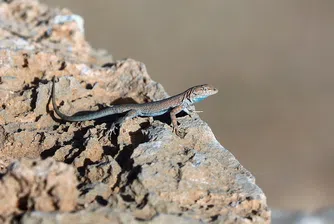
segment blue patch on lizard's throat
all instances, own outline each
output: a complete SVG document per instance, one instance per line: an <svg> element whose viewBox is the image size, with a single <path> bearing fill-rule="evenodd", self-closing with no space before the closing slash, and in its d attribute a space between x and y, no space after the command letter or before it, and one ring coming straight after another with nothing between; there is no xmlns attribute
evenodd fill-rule
<svg viewBox="0 0 334 224"><path fill-rule="evenodd" d="M193 100L193 103L197 103L202 101L207 98L207 96L204 96L196 98Z"/></svg>

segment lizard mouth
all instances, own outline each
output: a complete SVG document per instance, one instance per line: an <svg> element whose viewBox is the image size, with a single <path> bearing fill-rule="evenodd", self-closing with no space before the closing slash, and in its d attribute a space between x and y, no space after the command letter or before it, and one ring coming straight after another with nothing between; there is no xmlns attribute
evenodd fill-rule
<svg viewBox="0 0 334 224"><path fill-rule="evenodd" d="M218 89L217 88L213 88L208 92L207 96L208 94L208 96L213 95L217 93L218 93Z"/></svg>

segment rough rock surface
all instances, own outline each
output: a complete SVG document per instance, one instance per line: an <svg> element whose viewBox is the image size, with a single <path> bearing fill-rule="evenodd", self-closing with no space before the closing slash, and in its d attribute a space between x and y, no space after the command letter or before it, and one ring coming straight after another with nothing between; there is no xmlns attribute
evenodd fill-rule
<svg viewBox="0 0 334 224"><path fill-rule="evenodd" d="M0 217L4 219L7 216L13 214L19 214L26 211L30 211L34 210L47 212L52 211L74 211L77 204L78 191L76 187L78 183L73 167L64 163L60 163L51 158L42 161L38 160L29 160L22 158L20 162L18 161L10 165L6 174L1 178L0 187Z"/></svg>
<svg viewBox="0 0 334 224"><path fill-rule="evenodd" d="M0 192L0 217L3 222L20 221L24 223L132 223L142 222L159 223L198 223L202 221L220 223L270 223L270 215L265 195L255 183L255 179L215 138L209 127L196 115L191 116L182 115L177 118L181 128L185 131L185 136L181 138L172 133L169 116L162 116L158 118L136 118L126 121L114 135L110 129L114 116L94 121L72 123L59 120L49 102L53 75L58 78L56 89L57 100L60 110L67 114L99 109L112 104L129 103L143 103L164 98L168 96L161 85L153 81L148 74L144 64L131 59L112 61L112 57L103 51L95 51L85 40L82 18L65 9L52 9L33 0L14 0L0 2Z"/></svg>

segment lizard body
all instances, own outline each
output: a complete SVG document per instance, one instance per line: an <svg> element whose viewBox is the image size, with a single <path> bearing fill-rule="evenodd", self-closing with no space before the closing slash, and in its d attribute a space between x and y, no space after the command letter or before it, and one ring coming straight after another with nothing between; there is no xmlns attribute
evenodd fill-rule
<svg viewBox="0 0 334 224"><path fill-rule="evenodd" d="M115 105L103 109L98 111L93 111L87 114L79 115L75 115L69 116L62 113L58 108L56 104L55 87L55 78L53 79L52 94L52 101L53 107L56 113L61 119L74 122L92 120L116 114L126 113L123 117L117 120L113 125L120 124L120 125L127 119L139 116L158 116L166 113L170 113L170 117L172 122L173 129L176 133L178 128L176 116L179 112L184 111L189 114L188 107L193 104L201 101L211 95L215 94L219 91L212 86L207 84L195 86L181 93L171 97L157 101L150 102L141 104L125 104Z"/></svg>

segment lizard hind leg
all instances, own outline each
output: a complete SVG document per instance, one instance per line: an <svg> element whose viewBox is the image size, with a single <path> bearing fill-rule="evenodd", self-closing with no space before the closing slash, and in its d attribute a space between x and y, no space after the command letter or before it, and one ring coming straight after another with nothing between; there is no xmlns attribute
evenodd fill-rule
<svg viewBox="0 0 334 224"><path fill-rule="evenodd" d="M135 117L139 114L137 110L131 110L129 111L122 117L118 119L114 122L112 123L110 131L111 131L111 134L116 134L117 125L118 126L120 127L125 121Z"/></svg>

